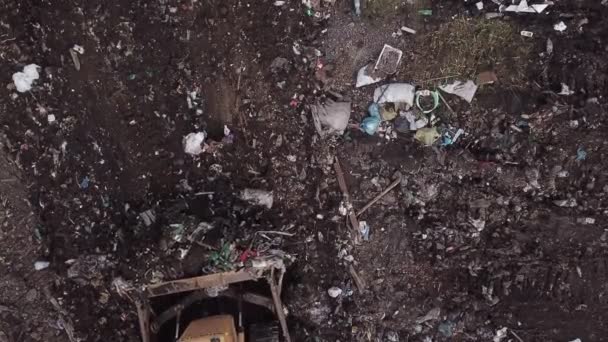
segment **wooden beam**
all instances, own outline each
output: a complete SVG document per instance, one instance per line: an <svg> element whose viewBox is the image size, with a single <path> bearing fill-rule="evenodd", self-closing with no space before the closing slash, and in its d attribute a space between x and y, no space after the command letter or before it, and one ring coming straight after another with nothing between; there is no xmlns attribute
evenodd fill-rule
<svg viewBox="0 0 608 342"><path fill-rule="evenodd" d="M165 282L158 284L148 285L146 289L146 294L149 298L165 295L185 292L214 287L225 286L230 284L259 279L256 275L244 269L239 271L232 271L208 275Z"/></svg>

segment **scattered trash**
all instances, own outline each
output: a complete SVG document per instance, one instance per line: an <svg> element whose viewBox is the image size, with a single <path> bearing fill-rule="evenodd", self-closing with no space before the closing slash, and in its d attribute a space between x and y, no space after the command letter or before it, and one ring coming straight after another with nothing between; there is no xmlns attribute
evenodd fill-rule
<svg viewBox="0 0 608 342"><path fill-rule="evenodd" d="M589 23L589 19L587 18L582 18L577 24L578 31L581 32L583 31L583 26Z"/></svg>
<svg viewBox="0 0 608 342"><path fill-rule="evenodd" d="M576 161L581 161L585 160L587 156L587 152L585 151L583 147L579 147L577 150L577 154Z"/></svg>
<svg viewBox="0 0 608 342"><path fill-rule="evenodd" d="M379 82L384 78L378 74L374 72L373 64L371 63L359 69L356 80L356 87L358 88L367 85Z"/></svg>
<svg viewBox="0 0 608 342"><path fill-rule="evenodd" d="M492 71L486 71L478 74L475 82L478 86L488 84L492 84L498 81L497 75Z"/></svg>
<svg viewBox="0 0 608 342"><path fill-rule="evenodd" d="M363 119L359 127L366 133L370 135L375 134L382 120L380 113L380 106L376 103L372 103L368 108L369 116Z"/></svg>
<svg viewBox="0 0 608 342"><path fill-rule="evenodd" d="M464 83L461 81L455 81L449 85L439 86L440 89L447 93L456 95L462 98L469 103L471 102L475 94L477 89L477 85L473 81L469 80Z"/></svg>
<svg viewBox="0 0 608 342"><path fill-rule="evenodd" d="M55 115L51 114L50 113L47 117L47 120L49 124L54 122L55 120L56 122L56 118Z"/></svg>
<svg viewBox="0 0 608 342"><path fill-rule="evenodd" d="M36 261L34 264L34 268L37 272L38 271L48 268L50 266L50 262L46 261Z"/></svg>
<svg viewBox="0 0 608 342"><path fill-rule="evenodd" d="M553 43L551 39L549 38L547 38L546 47L546 51L548 55L551 55L553 52Z"/></svg>
<svg viewBox="0 0 608 342"><path fill-rule="evenodd" d="M376 62L374 69L378 71L387 75L393 74L396 72L402 57L403 53L402 51L393 47L389 45L385 44Z"/></svg>
<svg viewBox="0 0 608 342"><path fill-rule="evenodd" d="M561 207L568 207L572 208L577 206L577 201L573 198L569 198L571 199L561 200L554 200L553 202L556 206Z"/></svg>
<svg viewBox="0 0 608 342"><path fill-rule="evenodd" d="M328 294L331 298L336 298L342 294L342 289L338 287L332 287L327 290Z"/></svg>
<svg viewBox="0 0 608 342"><path fill-rule="evenodd" d="M389 342L399 342L399 335L397 332L393 331L387 331L386 334L386 340Z"/></svg>
<svg viewBox="0 0 608 342"><path fill-rule="evenodd" d="M240 192L240 198L245 201L249 202L255 205L259 205L267 207L269 209L271 209L273 205L273 191L268 191L256 189L251 189L247 188Z"/></svg>
<svg viewBox="0 0 608 342"><path fill-rule="evenodd" d="M418 112L409 111L404 114L405 119L408 121L409 125L409 130L411 131L415 131L424 127L427 126L429 121L427 117L423 115L417 115Z"/></svg>
<svg viewBox="0 0 608 342"><path fill-rule="evenodd" d="M436 127L427 128L429 127L425 128L418 129L415 135L415 139L427 146L430 146L442 135L438 132Z"/></svg>
<svg viewBox="0 0 608 342"><path fill-rule="evenodd" d="M585 225L591 225L595 224L596 220L593 218L589 217L585 217L583 218L577 218L577 223Z"/></svg>
<svg viewBox="0 0 608 342"><path fill-rule="evenodd" d="M79 186L82 189L87 189L89 186L90 180L88 176L85 176L80 183Z"/></svg>
<svg viewBox="0 0 608 342"><path fill-rule="evenodd" d="M496 331L495 335L493 338L493 342L501 342L504 338L508 337L507 336L508 329L505 327L502 328Z"/></svg>
<svg viewBox="0 0 608 342"><path fill-rule="evenodd" d="M279 7L284 5L287 2L282 0L278 0L274 2L274 6L275 6Z"/></svg>
<svg viewBox="0 0 608 342"><path fill-rule="evenodd" d="M432 9L422 9L418 10L418 13L423 16L432 16L433 12L432 13Z"/></svg>
<svg viewBox="0 0 608 342"><path fill-rule="evenodd" d="M521 36L522 36L526 37L531 38L533 37L534 33L530 31L522 31L520 32Z"/></svg>
<svg viewBox="0 0 608 342"><path fill-rule="evenodd" d="M39 78L38 70L39 66L35 64L30 64L25 66L22 72L17 72L12 75L12 78L18 92L25 92L30 91L32 86L33 82Z"/></svg>
<svg viewBox="0 0 608 342"><path fill-rule="evenodd" d="M222 143L225 144L232 144L234 141L234 135L228 127L227 125L224 125L224 136L222 139Z"/></svg>
<svg viewBox="0 0 608 342"><path fill-rule="evenodd" d="M84 54L84 49L82 46L78 45L74 45L73 47L69 49L69 52L73 62L75 68L78 72L81 68L81 66L79 58L79 53L80 55Z"/></svg>
<svg viewBox="0 0 608 342"><path fill-rule="evenodd" d="M358 16L362 15L361 14L361 0L354 0L354 4L355 14Z"/></svg>
<svg viewBox="0 0 608 342"><path fill-rule="evenodd" d="M439 95L437 91L424 90L420 90L415 93L415 100L417 108L421 110L424 114L428 114L434 111L439 105ZM431 98L432 102L429 106L425 108L421 103L421 98Z"/></svg>
<svg viewBox="0 0 608 342"><path fill-rule="evenodd" d="M421 324L430 321L438 320L440 316L441 312L441 308L436 307L427 312L428 313L424 316L420 317L416 319L416 323Z"/></svg>
<svg viewBox="0 0 608 342"><path fill-rule="evenodd" d="M569 96L574 94L575 92L571 90L570 90L569 86L564 83L561 83L562 90L558 93L558 95Z"/></svg>
<svg viewBox="0 0 608 342"><path fill-rule="evenodd" d="M150 209L140 213L139 216L143 221L145 226L148 227L152 225L156 220L156 216L154 211L151 209Z"/></svg>
<svg viewBox="0 0 608 342"><path fill-rule="evenodd" d="M560 21L560 22L554 25L554 30L560 32L562 32L566 30L567 28L566 24L562 21Z"/></svg>
<svg viewBox="0 0 608 342"><path fill-rule="evenodd" d="M413 85L405 83L395 83L391 84L383 85L375 89L374 94L374 102L380 104L388 102L399 103L405 103L411 106L415 105L414 104L415 94L415 88Z"/></svg>
<svg viewBox="0 0 608 342"><path fill-rule="evenodd" d="M536 13L534 14L542 13L549 5L549 3L538 4L528 5L528 1L527 0L523 0L517 5L511 5L503 9L505 12L528 13Z"/></svg>
<svg viewBox="0 0 608 342"><path fill-rule="evenodd" d="M392 103L387 103L380 107L380 115L383 121L391 121L397 117L398 115L397 109L395 107Z"/></svg>
<svg viewBox="0 0 608 342"><path fill-rule="evenodd" d="M206 132L197 132L195 133L191 133L184 137L182 142L184 147L184 152L193 156L201 154L204 150L203 144L206 138Z"/></svg>
<svg viewBox="0 0 608 342"><path fill-rule="evenodd" d="M369 241L369 238L370 228L366 221L359 221L359 230L364 241Z"/></svg>
<svg viewBox="0 0 608 342"><path fill-rule="evenodd" d="M449 131L444 132L442 136L442 141L441 145L444 146L448 146L454 144L464 132L465 131L461 128L460 128L453 134Z"/></svg>
<svg viewBox="0 0 608 342"><path fill-rule="evenodd" d="M318 104L310 106L314 124L317 131L320 136L324 136L335 133L339 134L343 134L345 129L347 128L351 113L351 102L337 102L330 100L323 104Z"/></svg>
<svg viewBox="0 0 608 342"><path fill-rule="evenodd" d="M484 6L482 1L480 1L476 3L476 8L481 11L482 9L483 11Z"/></svg>
<svg viewBox="0 0 608 342"><path fill-rule="evenodd" d="M402 26L401 29L402 31L412 34L416 34L416 30L410 28L405 26Z"/></svg>

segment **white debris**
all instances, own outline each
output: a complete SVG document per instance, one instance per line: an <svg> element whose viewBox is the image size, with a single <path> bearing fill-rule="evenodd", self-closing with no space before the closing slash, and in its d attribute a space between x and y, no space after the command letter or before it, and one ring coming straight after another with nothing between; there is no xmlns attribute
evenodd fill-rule
<svg viewBox="0 0 608 342"><path fill-rule="evenodd" d="M275 6L279 7L284 5L286 2L287 1L278 0L274 2L274 6Z"/></svg>
<svg viewBox="0 0 608 342"><path fill-rule="evenodd" d="M254 189L247 188L240 192L240 198L245 201L249 202L255 205L259 205L267 207L269 209L271 209L273 205L273 192L264 190Z"/></svg>
<svg viewBox="0 0 608 342"><path fill-rule="evenodd" d="M384 78L378 74L374 74L373 66L371 63L359 69L356 80L356 86L357 88L379 82Z"/></svg>
<svg viewBox="0 0 608 342"><path fill-rule="evenodd" d="M411 106L415 105L414 104L415 94L415 88L413 85L405 83L395 83L391 84L385 85L379 87L375 89L374 94L374 102L380 104L388 102L401 103L406 103Z"/></svg>
<svg viewBox="0 0 608 342"><path fill-rule="evenodd" d="M556 206L563 207L571 207L569 208L576 207L577 205L577 201L573 198L569 198L571 199L558 200L554 200L553 202Z"/></svg>
<svg viewBox="0 0 608 342"><path fill-rule="evenodd" d="M342 294L342 289L338 287L332 287L327 290L329 296L333 298L336 298Z"/></svg>
<svg viewBox="0 0 608 342"><path fill-rule="evenodd" d="M528 4L527 0L523 0L517 5L511 5L505 8L504 11L508 12L525 13L541 13L550 5L549 3L545 3L528 5Z"/></svg>
<svg viewBox="0 0 608 342"><path fill-rule="evenodd" d="M49 123L54 123L52 122L56 121L56 119L55 115L51 114L50 113L47 117L48 124Z"/></svg>
<svg viewBox="0 0 608 342"><path fill-rule="evenodd" d="M191 155L198 155L204 152L203 144L206 138L206 132L197 132L195 133L191 133L184 137L183 140L184 152Z"/></svg>
<svg viewBox="0 0 608 342"><path fill-rule="evenodd" d="M317 104L310 107L315 127L319 135L323 136L334 133L343 134L344 130L347 128L351 113L351 102L341 102L329 101L325 104Z"/></svg>
<svg viewBox="0 0 608 342"><path fill-rule="evenodd" d="M575 92L571 90L570 89L565 83L561 83L562 90L558 93L558 95L569 96L574 94Z"/></svg>
<svg viewBox="0 0 608 342"><path fill-rule="evenodd" d="M562 32L566 30L567 26L566 25L563 21L560 21L560 22L554 25L554 30L559 31L557 32Z"/></svg>
<svg viewBox="0 0 608 342"><path fill-rule="evenodd" d="M401 29L402 31L412 34L416 34L416 30L410 28L405 26L402 26Z"/></svg>
<svg viewBox="0 0 608 342"><path fill-rule="evenodd" d="M579 338L577 338L571 341L569 342L581 342L583 341Z"/></svg>
<svg viewBox="0 0 608 342"><path fill-rule="evenodd" d="M428 321L431 321L439 319L441 313L441 309L437 307L436 307L427 312L428 313L424 316L420 317L416 319L416 323L420 324L424 323Z"/></svg>
<svg viewBox="0 0 608 342"><path fill-rule="evenodd" d="M48 268L50 266L50 262L46 261L36 261L34 264L34 268L37 272L38 271Z"/></svg>
<svg viewBox="0 0 608 342"><path fill-rule="evenodd" d="M479 232L483 231L485 228L486 221L482 219L470 219L470 222L473 227Z"/></svg>
<svg viewBox="0 0 608 342"><path fill-rule="evenodd" d="M18 92L26 92L31 90L32 83L39 78L38 70L39 66L35 64L30 64L24 67L23 72L17 72L12 75L12 78Z"/></svg>
<svg viewBox="0 0 608 342"><path fill-rule="evenodd" d="M425 116L418 118L413 112L409 111L405 113L405 117L408 122L409 122L411 131L417 131L417 130L427 126L429 119Z"/></svg>
<svg viewBox="0 0 608 342"><path fill-rule="evenodd" d="M549 38L548 37L546 44L546 51L548 55L551 55L553 52L553 43L551 39Z"/></svg>
<svg viewBox="0 0 608 342"><path fill-rule="evenodd" d="M589 217L585 217L583 218L577 218L577 223L585 225L591 225L595 224L596 221L595 218Z"/></svg>
<svg viewBox="0 0 608 342"><path fill-rule="evenodd" d="M477 89L477 85L471 80L469 80L464 83L461 81L454 81L453 83L443 86L438 87L442 90L447 93L456 95L462 98L466 101L470 103L475 95Z"/></svg>
<svg viewBox="0 0 608 342"><path fill-rule="evenodd" d="M72 48L72 50L73 50L78 53L82 55L85 51L83 47L79 45L75 44Z"/></svg>
<svg viewBox="0 0 608 342"><path fill-rule="evenodd" d="M476 3L476 5L477 9L481 11L482 9L483 11L484 6L482 1L480 1Z"/></svg>
<svg viewBox="0 0 608 342"><path fill-rule="evenodd" d="M528 38L532 38L534 34L534 33L530 31L525 31L525 30L520 32L521 36L528 37Z"/></svg>
<svg viewBox="0 0 608 342"><path fill-rule="evenodd" d="M507 333L508 329L505 327L502 328L498 330L497 330L493 339L493 342L500 342L505 338L507 337Z"/></svg>

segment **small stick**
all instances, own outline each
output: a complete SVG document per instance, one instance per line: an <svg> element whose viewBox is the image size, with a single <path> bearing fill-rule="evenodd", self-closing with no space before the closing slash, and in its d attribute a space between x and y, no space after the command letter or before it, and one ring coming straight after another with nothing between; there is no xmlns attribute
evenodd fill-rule
<svg viewBox="0 0 608 342"><path fill-rule="evenodd" d="M350 197L344 176L338 157L336 156L334 166L339 185L340 188L343 194L344 200L348 203L350 203ZM353 210L350 210L348 214L350 221L352 227L351 228L353 232L353 238L356 245L359 242L361 237L361 233L359 230L359 223L355 214Z"/></svg>
<svg viewBox="0 0 608 342"><path fill-rule="evenodd" d="M419 83L424 83L432 81L441 80L445 79L452 78L460 76L461 75L454 75L450 76L440 77L424 80Z"/></svg>
<svg viewBox="0 0 608 342"><path fill-rule="evenodd" d="M399 178L394 181L383 191L379 194L367 204L360 210L357 212L357 216L361 215L374 204L378 201L394 188L399 184L401 183L401 178Z"/></svg>
<svg viewBox="0 0 608 342"><path fill-rule="evenodd" d="M351 263L348 267L348 270L356 285L358 289L361 294L364 293L365 287L365 283L360 277Z"/></svg>
<svg viewBox="0 0 608 342"><path fill-rule="evenodd" d="M237 69L238 71L237 86L236 90L235 103L235 107L234 109L238 116L240 126L247 141L248 139L248 133L245 127L246 122L243 113L239 110L240 98L240 90L242 73L244 70L244 68L240 67Z"/></svg>
<svg viewBox="0 0 608 342"><path fill-rule="evenodd" d="M523 339L522 339L511 329L509 329L509 333L510 331L512 335L520 342L524 342Z"/></svg>
<svg viewBox="0 0 608 342"><path fill-rule="evenodd" d="M297 234L285 232L279 231L257 231L256 234L275 234L279 235L290 236L290 237L295 235Z"/></svg>
<svg viewBox="0 0 608 342"><path fill-rule="evenodd" d="M442 101L446 106L452 114L452 115L456 115L455 111L450 106L442 95L440 91L437 91L437 94L438 92L440 98Z"/></svg>
<svg viewBox="0 0 608 342"><path fill-rule="evenodd" d="M275 311L278 317L282 330L284 338L286 342L291 342L290 336L286 321L285 314L283 310L283 306L281 301L279 291L275 282L274 275L274 268L273 268L270 275L267 279L271 288L272 297L275 307Z"/></svg>

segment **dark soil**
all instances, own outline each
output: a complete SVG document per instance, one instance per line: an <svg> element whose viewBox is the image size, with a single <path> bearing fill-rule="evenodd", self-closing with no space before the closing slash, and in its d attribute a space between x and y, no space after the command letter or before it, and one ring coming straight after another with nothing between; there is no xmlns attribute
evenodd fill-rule
<svg viewBox="0 0 608 342"><path fill-rule="evenodd" d="M481 87L471 105L446 95L454 114L442 105L439 124L466 130L459 142L447 147L422 147L408 133L391 140L350 129L345 136L323 140L316 135L306 105L337 91L353 101L352 124L364 116L374 88L352 89L354 71L376 57L385 43L405 51L397 75L417 75L407 68L433 51L424 51L424 37L456 16L483 16L467 3L432 4L434 16L420 19L415 7L399 3L397 11L373 10L384 15L354 18L348 1L313 3L317 16L308 16L299 0L276 6L270 1L56 1L52 3L27 0L3 2L0 13L0 70L7 86L0 87L0 117L3 153L0 184L3 215L0 245L0 341L138 341L136 308L116 292L112 283L118 276L135 284L198 275L208 268L210 252L232 243L239 252L251 245L281 249L297 257L288 270L284 294L290 328L296 341L491 341L502 326L508 328L510 341L602 341L608 334L606 318L608 176L606 165L606 44L608 8L595 1L555 4L545 15L513 15L504 19L518 32L525 29L535 32L524 81L516 86L499 82ZM341 159L355 208L360 208L399 176L402 183L359 218L371 226L370 240L355 245L338 210L342 196L332 170L335 156ZM201 246L185 246L170 239L170 223L194 227L201 221L213 226ZM31 92L17 93L9 76L32 62L43 68ZM195 158L183 152L182 140L188 133L206 130L211 149ZM274 191L274 207L268 209L243 202L237 194L246 187ZM84 47L79 70L74 67L69 50L75 43ZM350 264L367 285L360 293L348 270ZM417 37L391 35L403 25L416 28ZM146 227L139 213L154 209L156 222ZM554 31L552 25L562 19L569 27L565 34ZM342 288L342 295L331 299L326 292L332 285ZM48 270L34 271L34 261L50 261ZM260 238L257 231L281 231L288 234ZM234 142L224 141L224 125L233 133ZM564 83L575 93L569 96L558 95ZM270 70L277 56L289 61ZM546 52L547 38L552 40L553 53Z"/></svg>

